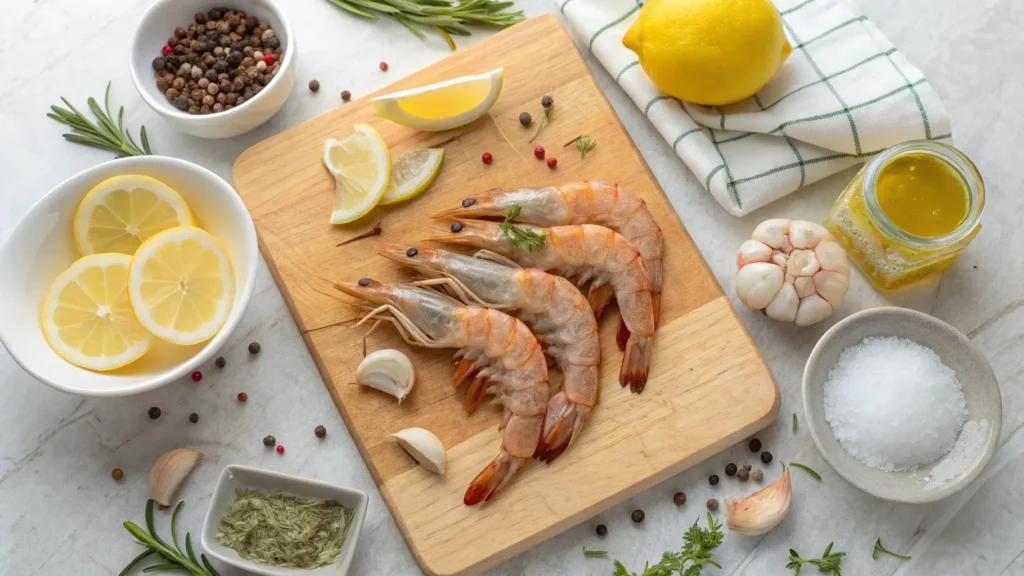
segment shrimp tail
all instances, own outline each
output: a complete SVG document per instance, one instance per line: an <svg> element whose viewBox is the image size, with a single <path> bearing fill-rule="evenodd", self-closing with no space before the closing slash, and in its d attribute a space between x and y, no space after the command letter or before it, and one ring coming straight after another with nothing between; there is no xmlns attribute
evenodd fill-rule
<svg viewBox="0 0 1024 576"><path fill-rule="evenodd" d="M504 487L525 463L528 459L510 456L505 450L501 450L497 456L478 474L470 484L464 496L464 505L472 506L482 501L489 501L500 489Z"/></svg>
<svg viewBox="0 0 1024 576"><path fill-rule="evenodd" d="M609 304L612 302L615 296L614 286L610 284L592 284L587 295L587 299L594 313L596 319L600 320Z"/></svg>
<svg viewBox="0 0 1024 576"><path fill-rule="evenodd" d="M467 381L473 381L479 369L476 368L473 362L467 359L462 359L458 365L452 381L454 388L458 389Z"/></svg>
<svg viewBox="0 0 1024 576"><path fill-rule="evenodd" d="M553 397L549 405L544 431L544 435L539 443L534 457L549 464L564 452L573 443L588 419L590 414L590 408L581 404L571 402L563 390Z"/></svg>
<svg viewBox="0 0 1024 576"><path fill-rule="evenodd" d="M619 380L622 386L629 386L632 392L638 394L642 392L647 381L652 349L652 338L630 334L625 349Z"/></svg>

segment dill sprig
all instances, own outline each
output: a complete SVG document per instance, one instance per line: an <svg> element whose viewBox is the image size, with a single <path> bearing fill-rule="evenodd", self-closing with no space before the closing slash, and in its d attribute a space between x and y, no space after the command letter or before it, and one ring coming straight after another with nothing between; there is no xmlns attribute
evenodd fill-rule
<svg viewBox="0 0 1024 576"><path fill-rule="evenodd" d="M831 541L820 558L803 558L793 549L789 549L790 555L789 562L785 567L794 570L795 574L799 575L803 564L807 563L818 568L821 573L831 574L834 576L841 576L841 563L842 559L846 554L843 552L832 553L833 544Z"/></svg>
<svg viewBox="0 0 1024 576"><path fill-rule="evenodd" d="M114 152L120 157L143 155L152 155L144 125L140 130L141 149L135 142L123 125L124 107L120 107L115 125L110 106L110 93L111 83L108 83L105 93L104 108L100 107L95 99L90 97L87 102L89 108L99 121L95 124L88 119L64 98L60 98L69 109L53 105L47 116L72 128L71 132L63 134L64 138L71 142Z"/></svg>
<svg viewBox="0 0 1024 576"><path fill-rule="evenodd" d="M704 529L699 527L699 519L690 527L684 535L684 544L681 552L676 553L670 552L663 553L661 561L654 565L645 565L644 570L639 576L671 576L677 573L683 576L700 576L705 565L711 565L721 569L720 565L713 559L713 552L720 546L724 539L721 522L716 522L709 512L707 518L708 528ZM629 572L621 562L615 560L613 576L638 576L635 572Z"/></svg>
<svg viewBox="0 0 1024 576"><path fill-rule="evenodd" d="M883 546L880 537L876 541L872 554L872 559L876 560L879 553L885 554L904 560L911 560L912 556L908 555L904 555L896 553L887 549Z"/></svg>
<svg viewBox="0 0 1024 576"><path fill-rule="evenodd" d="M148 548L134 558L118 575L125 576L136 566L151 555L156 554L159 563L145 568L142 572L171 571L183 572L194 576L220 576L203 554L197 559L192 546L190 534L186 532L184 552L180 547L176 532L176 518L184 502L179 502L172 513L170 527L173 546L160 538L155 529L153 512L155 501L149 498L146 506L145 519L148 532L132 522L126 520L123 524L125 528L136 540L141 545Z"/></svg>
<svg viewBox="0 0 1024 576"><path fill-rule="evenodd" d="M570 145L575 144L576 149L581 153L581 160L585 158L586 154L596 146L597 142L586 135L581 135L562 146L567 147Z"/></svg>
<svg viewBox="0 0 1024 576"><path fill-rule="evenodd" d="M520 215L521 211L521 205L514 205L510 210L500 227L503 234L510 239L514 246L520 249L533 252L542 250L545 246L546 240L545 235L531 230L514 225L512 221Z"/></svg>

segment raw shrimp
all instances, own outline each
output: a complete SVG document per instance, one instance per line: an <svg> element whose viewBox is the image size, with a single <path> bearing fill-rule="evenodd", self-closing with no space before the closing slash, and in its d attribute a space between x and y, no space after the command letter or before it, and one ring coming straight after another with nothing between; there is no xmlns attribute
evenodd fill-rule
<svg viewBox="0 0 1024 576"><path fill-rule="evenodd" d="M377 246L376 251L388 259L413 268L432 280L423 282L444 285L452 293L467 303L512 311L531 328L547 355L555 360L564 377L561 389L549 399L543 435L536 457L550 463L576 440L597 400L599 381L600 347L597 323L585 298L568 280L534 268L513 268L482 259L443 250L389 244ZM457 386L481 370L480 366L464 358L460 363L453 383Z"/></svg>
<svg viewBox="0 0 1024 576"><path fill-rule="evenodd" d="M601 181L582 181L551 187L508 190L495 189L463 200L462 207L441 212L436 217L478 218L485 216L506 216L514 206L520 206L521 211L516 221L544 226L584 224L598 224L616 231L632 243L640 253L652 279L652 301L656 325L659 317L663 278L663 247L662 232L642 199L617 184ZM588 296L599 319L612 295L609 290L598 287Z"/></svg>
<svg viewBox="0 0 1024 576"><path fill-rule="evenodd" d="M464 503L469 506L492 498L534 454L540 441L549 397L547 365L540 345L524 323L498 310L465 305L451 298L428 289L405 285L380 282L365 278L356 283L338 283L333 286L345 293L378 306L368 313L359 323L374 318L391 322L408 343L431 348L459 348L463 356L482 368L474 377L469 393L477 405L483 400L485 392L493 394L505 408L500 428L503 432L501 448L498 454L470 484L464 496Z"/></svg>
<svg viewBox="0 0 1024 576"><path fill-rule="evenodd" d="M651 289L651 278L636 248L622 236L607 228L595 225L558 226L549 228L516 225L520 228L542 234L545 239L543 249L533 251L517 248L498 223L481 220L458 220L462 225L458 233L429 239L435 241L475 246L511 259L521 265L555 272L564 276L577 278L580 284L593 279L593 286L609 285L617 300L622 321L618 335L618 342L624 353L619 379L621 385L628 385L633 393L641 393L647 380L655 328Z"/></svg>

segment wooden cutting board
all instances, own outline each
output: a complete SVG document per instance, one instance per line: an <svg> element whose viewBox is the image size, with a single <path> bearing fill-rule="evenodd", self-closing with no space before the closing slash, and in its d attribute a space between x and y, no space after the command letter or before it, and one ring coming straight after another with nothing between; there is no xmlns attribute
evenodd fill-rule
<svg viewBox="0 0 1024 576"><path fill-rule="evenodd" d="M768 368L558 19L550 14L518 24L391 85L385 93L505 67L502 96L487 116L453 132L423 133L372 117L369 100L364 97L251 147L235 162L232 180L256 222L261 249L338 408L415 558L427 574L477 574L718 452L771 423L779 408L779 394ZM386 394L354 385L354 372L363 355L363 329L350 327L357 313L327 281L368 278L409 280L409 273L372 253L375 242L416 242L438 231L428 216L486 188L553 185L583 179L616 181L645 199L663 229L665 240L665 289L649 381L643 394L635 396L619 386L617 377L622 355L613 341L618 314L612 310L601 324L603 363L599 405L577 443L550 466L532 461L491 503L470 508L461 503L467 484L498 453L500 409L487 406L468 416L461 410L461 396L450 384L454 369L451 352L409 347L386 325L366 339L366 349L396 348L410 355L417 369L417 387L400 406ZM376 209L356 224L329 226L335 183L320 161L324 140L347 136L355 123L369 123L384 137L394 155L425 147L444 147L447 155L440 176L426 193L411 202ZM441 478L415 465L388 435L414 425L437 433L447 448L448 472ZM552 122L533 144L528 142L542 114L540 98L549 93L556 103ZM584 133L599 143L584 159L567 142ZM554 171L532 156L537 143L559 160ZM381 221L382 236L338 245ZM535 125L527 130L517 120L523 110L532 113ZM489 167L480 161L482 152L492 152L495 161Z"/></svg>

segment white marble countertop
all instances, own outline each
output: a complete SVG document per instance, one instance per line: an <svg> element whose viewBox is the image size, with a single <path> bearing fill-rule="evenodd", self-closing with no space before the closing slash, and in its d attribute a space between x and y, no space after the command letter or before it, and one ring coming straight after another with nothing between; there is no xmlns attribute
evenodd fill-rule
<svg viewBox="0 0 1024 576"><path fill-rule="evenodd" d="M790 546L806 555L818 553L831 541L848 554L842 565L846 576L951 574L962 575L1024 574L1024 506L1018 474L1024 474L1024 250L1024 205L1016 196L1024 178L1019 99L1024 90L1024 3L1013 0L936 0L927 3L857 0L858 5L929 78L951 114L955 143L977 163L989 188L984 228L965 256L940 279L900 300L949 322L970 336L990 360L1000 381L1004 406L1001 447L984 476L961 495L931 506L889 504L861 493L838 478L818 456L805 429L790 431L790 413L800 411L800 377L805 359L819 336L841 316L887 302L856 275L848 302L831 321L803 330L778 325L746 309L739 313L775 375L783 397L779 420L759 436L778 459L802 461L822 473L823 483L795 473L793 510L780 528L761 538L728 534L716 556L723 568L704 573L753 576L782 574ZM241 325L222 352L229 364L223 371L206 366L201 384L184 381L144 395L118 399L85 399L53 391L24 373L3 350L0 359L0 576L63 575L93 576L115 574L139 551L120 522L141 522L150 463L167 448L192 445L208 455L181 492L187 504L178 526L197 537L216 477L227 463L245 463L357 487L371 494L370 507L352 572L360 576L419 574L418 570L329 396L265 265L260 265L255 296ZM339 105L341 89L363 95L449 54L441 40L419 41L393 22L368 23L348 16L324 0L287 0L286 6L299 40L299 85L278 117L254 132L225 142L202 141L174 132L146 107L130 83L126 52L134 25L150 0L6 0L0 22L0 178L0 243L30 206L55 184L112 156L61 141L62 126L45 118L46 107L64 95L77 106L113 80L113 102L126 105L126 123L135 130L144 122L156 151L202 164L228 179L233 160L251 144ZM729 494L730 481L711 489L706 478L730 461L753 461L743 443L507 562L494 575L608 575L610 559L584 559L580 547L603 548L635 570L680 545L684 529L703 513L705 500ZM761 219L785 215L819 221L852 173L836 175L740 220L730 216L710 198L589 54L591 68L725 290L731 294L735 249ZM871 559L872 545L879 536L888 547L913 554L913 560ZM531 15L553 10L551 0L517 0ZM264 448L260 439L273 433L288 450L282 457ZM675 490L685 490L689 502L679 510L670 501ZM628 513L637 507L647 511L644 525L631 524ZM245 352L249 341L260 341L264 351L255 359ZM328 427L328 437L319 443L311 432L317 423ZM161 406L164 416L153 422L145 415L149 406ZM608 524L609 535L601 540L593 532L596 523ZM125 479L117 484L108 475L115 466L124 469ZM322 84L316 95L304 87L314 77ZM250 394L247 405L234 400L240 390ZM197 425L186 420L193 410L202 417ZM379 60L390 62L390 72L378 71Z"/></svg>

